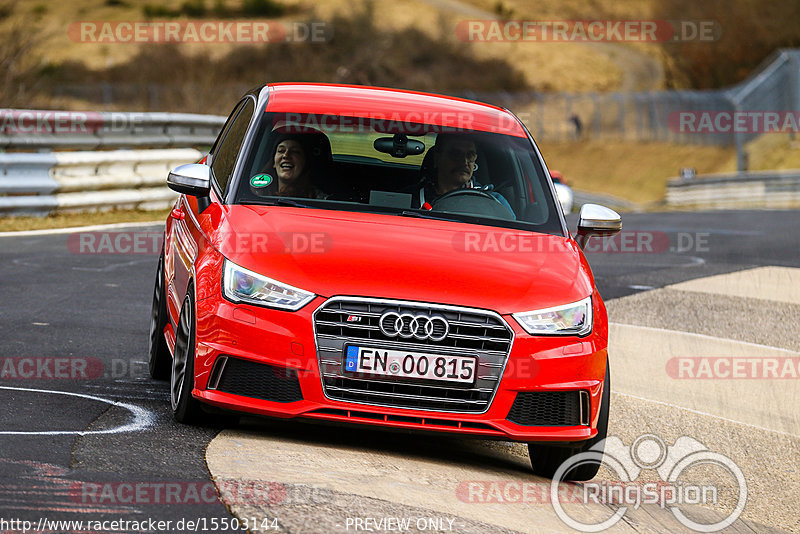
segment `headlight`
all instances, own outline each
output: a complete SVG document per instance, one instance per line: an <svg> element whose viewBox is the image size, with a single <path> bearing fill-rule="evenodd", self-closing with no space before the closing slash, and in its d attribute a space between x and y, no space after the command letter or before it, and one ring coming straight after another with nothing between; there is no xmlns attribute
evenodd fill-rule
<svg viewBox="0 0 800 534"><path fill-rule="evenodd" d="M223 284L223 290L225 297L234 302L240 302L294 311L298 310L312 300L316 295L307 291L282 283L244 268L226 259L224 265Z"/></svg>
<svg viewBox="0 0 800 534"><path fill-rule="evenodd" d="M592 330L593 323L592 304L591 296L581 300L582 301L544 309L512 314L526 332L533 335L570 335L583 336L589 334Z"/></svg>

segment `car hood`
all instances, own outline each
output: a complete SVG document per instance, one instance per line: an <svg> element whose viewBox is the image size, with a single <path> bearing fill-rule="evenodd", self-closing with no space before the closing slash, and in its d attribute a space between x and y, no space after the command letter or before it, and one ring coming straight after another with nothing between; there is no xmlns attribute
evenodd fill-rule
<svg viewBox="0 0 800 534"><path fill-rule="evenodd" d="M480 226L471 224L387 215L286 207L229 205L213 244L225 257L246 268L322 296L344 295L420 301L489 309L504 314L552 306L579 300L592 293L593 281L588 265L575 242L567 238L518 230Z"/></svg>

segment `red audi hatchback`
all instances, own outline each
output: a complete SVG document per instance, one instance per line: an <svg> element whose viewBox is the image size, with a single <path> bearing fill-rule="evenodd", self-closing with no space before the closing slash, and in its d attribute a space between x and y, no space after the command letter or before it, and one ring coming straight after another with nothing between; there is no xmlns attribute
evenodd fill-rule
<svg viewBox="0 0 800 534"><path fill-rule="evenodd" d="M622 225L617 213L597 205L583 205L574 238L569 232L543 158L525 126L508 110L462 99L382 88L309 84L273 84L247 93L236 106L207 157L198 164L180 166L169 174L168 186L182 193L166 223L164 249L158 263L150 331L150 371L154 378L169 378L173 413L179 422L194 422L215 408L265 416L357 424L418 431L434 431L528 442L535 473L550 477L562 462L605 438L609 408L608 332L606 311L582 251L586 238L618 232ZM581 465L567 476L575 480L593 477L598 465Z"/></svg>

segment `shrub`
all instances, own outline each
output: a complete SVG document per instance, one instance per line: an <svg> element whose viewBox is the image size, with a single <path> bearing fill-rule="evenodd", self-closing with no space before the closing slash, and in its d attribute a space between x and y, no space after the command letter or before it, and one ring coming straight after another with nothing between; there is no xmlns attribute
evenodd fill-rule
<svg viewBox="0 0 800 534"><path fill-rule="evenodd" d="M699 89L718 88L736 83L749 76L753 69L777 48L800 46L800 34L796 29L796 22L800 17L800 2L765 2L753 0L657 0L654 18L659 19L691 21L714 21L721 31L719 39L712 42L702 41L664 43L666 75L671 88L689 87Z"/></svg>

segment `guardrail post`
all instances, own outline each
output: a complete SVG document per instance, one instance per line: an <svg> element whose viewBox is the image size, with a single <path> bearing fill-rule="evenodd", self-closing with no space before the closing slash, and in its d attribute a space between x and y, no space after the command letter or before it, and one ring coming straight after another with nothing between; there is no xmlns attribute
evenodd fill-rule
<svg viewBox="0 0 800 534"><path fill-rule="evenodd" d="M744 172L748 170L748 159L744 147L744 134L734 128L734 133L733 133L735 141L736 150L737 172ZM735 103L733 108L734 118L739 111L739 104Z"/></svg>
<svg viewBox="0 0 800 534"><path fill-rule="evenodd" d="M789 59L789 65L791 80L790 100L792 101L793 107L792 112L800 112L800 52L794 50L787 52ZM794 140L796 136L794 131L790 131L789 135L791 140Z"/></svg>

